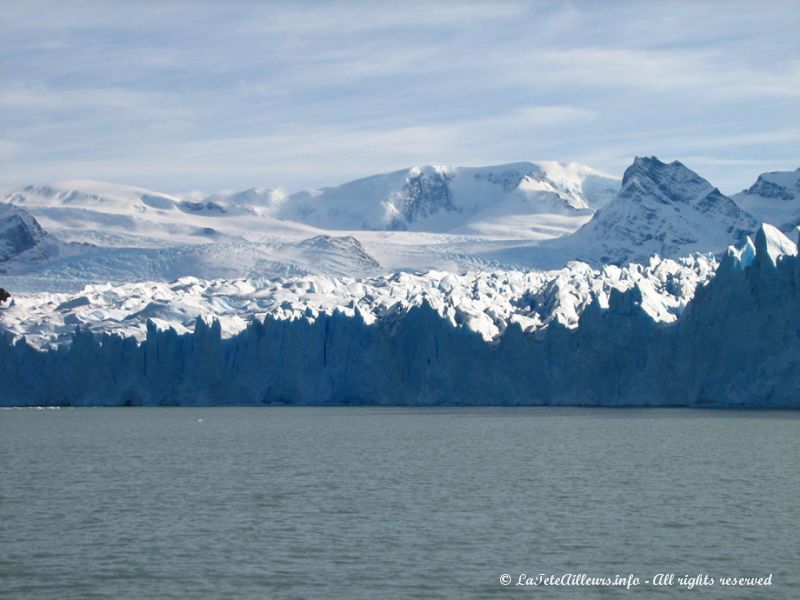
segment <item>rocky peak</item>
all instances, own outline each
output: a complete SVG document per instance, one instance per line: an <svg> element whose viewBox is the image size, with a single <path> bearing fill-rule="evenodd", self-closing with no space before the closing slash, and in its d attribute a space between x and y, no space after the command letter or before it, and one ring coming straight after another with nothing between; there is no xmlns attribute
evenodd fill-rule
<svg viewBox="0 0 800 600"><path fill-rule="evenodd" d="M7 204L0 204L0 262L8 260L19 254L36 246L46 238L47 234L34 217L20 208Z"/></svg>

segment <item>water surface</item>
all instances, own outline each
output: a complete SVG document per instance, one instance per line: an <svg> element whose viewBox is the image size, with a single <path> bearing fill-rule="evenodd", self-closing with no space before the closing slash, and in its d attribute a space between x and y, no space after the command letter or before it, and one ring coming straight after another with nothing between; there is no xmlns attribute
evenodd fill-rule
<svg viewBox="0 0 800 600"><path fill-rule="evenodd" d="M389 408L133 408L0 411L0 598L490 598L494 597L611 598L633 593L601 588L529 588L500 585L499 575L585 573L593 576L636 575L644 580L656 574L738 576L773 575L773 587L743 590L716 586L699 590L703 598L800 598L800 500L800 413L641 409L393 409ZM634 596L681 597L699 592L641 585Z"/></svg>

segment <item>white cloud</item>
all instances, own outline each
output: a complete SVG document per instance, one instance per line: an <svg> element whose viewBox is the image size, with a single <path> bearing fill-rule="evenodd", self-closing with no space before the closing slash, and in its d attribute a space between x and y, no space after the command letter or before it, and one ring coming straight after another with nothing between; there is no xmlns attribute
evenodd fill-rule
<svg viewBox="0 0 800 600"><path fill-rule="evenodd" d="M620 171L635 153L702 156L715 177L739 182L733 161L773 160L777 163L798 155L800 75L800 4L782 3L721 5L715 2L670 3L418 2L414 3L352 2L181 2L137 3L57 2L7 3L0 29L0 49L5 63L0 91L1 182L74 176L117 179L174 189L287 185L296 189L416 163L485 163L543 158L583 160L605 170Z"/></svg>
<svg viewBox="0 0 800 600"><path fill-rule="evenodd" d="M0 139L0 160L10 160L18 149L18 144L8 140Z"/></svg>

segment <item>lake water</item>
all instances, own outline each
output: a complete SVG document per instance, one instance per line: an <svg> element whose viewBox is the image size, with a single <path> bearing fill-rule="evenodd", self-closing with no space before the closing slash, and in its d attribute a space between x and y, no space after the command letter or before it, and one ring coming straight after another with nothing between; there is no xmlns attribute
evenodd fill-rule
<svg viewBox="0 0 800 600"><path fill-rule="evenodd" d="M494 597L601 598L633 597L800 598L800 413L635 409L416 409L352 408L133 408L0 411L0 598L238 598L490 598ZM641 583L630 592L610 587L517 586L520 574L535 575L639 576ZM764 577L773 574L771 587L721 587L719 577ZM715 585L689 591L677 577L714 576ZM645 584L659 574L675 574L673 586ZM500 585L502 574L511 576L511 586Z"/></svg>

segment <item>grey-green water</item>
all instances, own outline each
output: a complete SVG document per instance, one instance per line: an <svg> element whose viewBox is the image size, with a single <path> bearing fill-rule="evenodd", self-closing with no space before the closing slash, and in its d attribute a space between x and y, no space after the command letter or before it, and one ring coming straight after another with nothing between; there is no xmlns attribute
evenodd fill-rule
<svg viewBox="0 0 800 600"><path fill-rule="evenodd" d="M480 598L505 597L600 598L609 597L800 598L800 413L669 410L523 409L233 408L118 409L0 410L0 598ZM520 575L577 573L601 577L634 574L643 581L634 591L593 587L553 588L514 586ZM656 587L642 583L658 573L720 577L773 576L768 588L704 588ZM512 586L501 586L500 575L512 575Z"/></svg>

